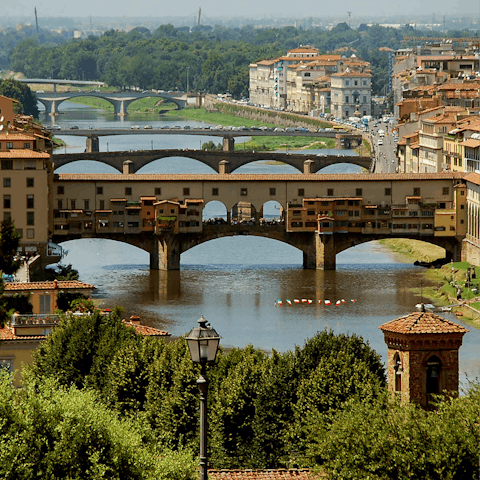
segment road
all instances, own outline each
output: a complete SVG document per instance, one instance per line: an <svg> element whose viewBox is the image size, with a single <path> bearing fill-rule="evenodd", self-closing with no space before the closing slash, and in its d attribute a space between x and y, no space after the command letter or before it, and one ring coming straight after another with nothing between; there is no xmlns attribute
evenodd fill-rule
<svg viewBox="0 0 480 480"><path fill-rule="evenodd" d="M396 148L397 144L394 140L394 135L392 135L392 125L381 122L375 127L371 123L370 130L372 136L376 161L375 173L393 173L398 172L398 159L396 155ZM385 131L385 136L381 137L378 133L379 129Z"/></svg>

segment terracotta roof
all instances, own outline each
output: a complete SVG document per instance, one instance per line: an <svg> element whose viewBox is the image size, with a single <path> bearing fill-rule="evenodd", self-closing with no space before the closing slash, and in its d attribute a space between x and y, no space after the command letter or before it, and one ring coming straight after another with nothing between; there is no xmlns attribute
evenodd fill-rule
<svg viewBox="0 0 480 480"><path fill-rule="evenodd" d="M134 328L135 332L142 335L149 336L170 336L169 332L164 331L148 326L135 323L124 319L123 321L126 326Z"/></svg>
<svg viewBox="0 0 480 480"><path fill-rule="evenodd" d="M27 141L25 140L33 141L35 140L35 136L31 134L12 132L6 133L8 132L4 132L0 133L0 141Z"/></svg>
<svg viewBox="0 0 480 480"><path fill-rule="evenodd" d="M271 174L58 174L57 182L76 181L110 181L114 182L121 181L160 181L164 182L171 181L177 182L179 181L228 182L251 181L293 181L297 180L302 182L309 181L356 181L360 180L365 181L416 180L438 180L463 178L466 173L458 172L439 172L435 173L374 174Z"/></svg>
<svg viewBox="0 0 480 480"><path fill-rule="evenodd" d="M16 335L14 327L8 324L4 327L0 327L0 341L23 340L44 340L46 335Z"/></svg>
<svg viewBox="0 0 480 480"><path fill-rule="evenodd" d="M352 72L348 72L336 73L332 74L332 77L371 77L373 76L369 73L355 72L356 71Z"/></svg>
<svg viewBox="0 0 480 480"><path fill-rule="evenodd" d="M384 324L379 327L383 332L389 332L403 334L428 334L451 333L465 333L470 331L455 323L430 312L415 312Z"/></svg>
<svg viewBox="0 0 480 480"><path fill-rule="evenodd" d="M14 148L16 149L11 149L7 151L0 151L0 158L33 159L40 159L51 158L50 154L43 152L38 152L30 149L26 149Z"/></svg>
<svg viewBox="0 0 480 480"><path fill-rule="evenodd" d="M473 183L477 185L480 185L480 174L472 172L470 172L463 178L467 181Z"/></svg>
<svg viewBox="0 0 480 480"><path fill-rule="evenodd" d="M5 291L23 291L42 290L65 289L94 289L96 286L75 280L69 281L58 281L54 281L34 282L8 282L4 283L4 287Z"/></svg>
<svg viewBox="0 0 480 480"><path fill-rule="evenodd" d="M324 475L318 474L314 474L308 469L267 469L263 470L208 470L208 476L213 480L315 480L326 477Z"/></svg>
<svg viewBox="0 0 480 480"><path fill-rule="evenodd" d="M460 145L462 145L466 147L475 148L479 147L480 145L480 140L475 140L477 139L470 138L460 143Z"/></svg>

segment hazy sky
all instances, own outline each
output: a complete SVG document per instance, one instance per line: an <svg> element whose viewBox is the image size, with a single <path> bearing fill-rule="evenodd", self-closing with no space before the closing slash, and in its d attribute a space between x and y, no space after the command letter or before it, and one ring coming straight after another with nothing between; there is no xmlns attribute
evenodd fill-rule
<svg viewBox="0 0 480 480"><path fill-rule="evenodd" d="M298 18L307 17L349 17L346 12L350 11L353 24L355 17L397 15L401 15L407 18L420 15L435 15L438 21L445 15L460 15L480 17L480 0L409 0L401 0L394 2L390 0L346 0L334 2L321 2L313 0L278 0L272 1L240 0L227 2L218 0L155 1L151 0L82 0L78 1L66 0L24 0L4 1L1 16L21 16L34 18L34 7L37 7L38 17L87 17L91 16L114 17L162 17L166 16L191 17L198 14L198 8L202 7L202 15L206 18L239 16L244 17L260 17L265 16Z"/></svg>

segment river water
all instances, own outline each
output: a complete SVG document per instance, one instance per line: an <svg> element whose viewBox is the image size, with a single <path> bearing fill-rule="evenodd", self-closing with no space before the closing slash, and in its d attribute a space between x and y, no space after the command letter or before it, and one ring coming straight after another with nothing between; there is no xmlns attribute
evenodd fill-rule
<svg viewBox="0 0 480 480"><path fill-rule="evenodd" d="M61 263L70 264L80 272L80 280L97 286L94 298L104 307L124 306L126 316L138 314L144 323L166 330L174 336L186 334L202 314L222 336L222 345L242 347L248 344L267 350L288 351L327 327L333 331L361 335L386 360L387 348L379 325L415 311L414 306L422 300L421 295L411 292L410 288L426 285L422 268L401 262L388 250L375 241L353 247L337 255L337 271L315 271L302 269L302 253L293 247L274 240L257 237L239 236L214 240L198 246L182 254L180 271L150 271L148 253L130 245L101 239L86 239L66 242L61 245L69 252ZM198 122L147 117L121 120L102 111L65 102L61 106L56 123L66 130L73 125L92 127L143 125L198 125ZM211 140L219 144L217 137L133 135L100 138L100 151L113 151L158 148L198 148L201 143ZM461 379L480 377L480 331L449 314L443 316L469 328L460 351L460 367ZM177 158L155 161L145 167L137 173L213 173L210 168L192 159ZM91 162L76 162L57 169L57 173L119 173L108 166ZM257 163L241 167L237 173L298 173L292 166ZM69 143L63 151L76 152L85 150L85 139L58 132L57 136ZM359 167L344 164L330 167L323 172L355 172ZM207 217L225 215L223 209L213 203L206 206ZM264 209L267 216L275 216L278 211L273 203ZM290 306L285 302L288 298L308 301ZM326 298L333 303L329 306L325 305ZM283 300L283 306L278 306L277 300ZM346 303L334 304L343 299Z"/></svg>

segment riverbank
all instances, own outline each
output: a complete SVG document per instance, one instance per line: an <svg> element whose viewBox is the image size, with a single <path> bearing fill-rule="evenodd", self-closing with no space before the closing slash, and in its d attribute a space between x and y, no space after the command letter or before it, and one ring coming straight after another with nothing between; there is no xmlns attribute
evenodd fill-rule
<svg viewBox="0 0 480 480"><path fill-rule="evenodd" d="M309 137L296 136L294 137L287 137L263 136L261 137L252 137L248 141L241 143L236 143L235 150L245 150L272 151L283 150L316 149L335 148L335 139L321 137L313 139ZM267 126L271 128L284 128L278 124L236 116L209 110L203 107L194 109L190 108L179 110L171 110L164 115L165 117L180 118L208 123L215 125L230 126L237 127L241 126L250 127L256 127Z"/></svg>
<svg viewBox="0 0 480 480"><path fill-rule="evenodd" d="M450 262L438 268L424 268L424 274L426 281L426 285L412 290L428 298L436 305L443 306L462 304L463 305L451 308L457 316L462 316L463 320L475 327L480 328L480 267L474 267L466 262ZM413 263L417 261L428 263L445 257L445 252L443 248L421 241L406 239L384 239L379 242L394 252L399 260L405 263ZM469 267L471 272L475 269L475 279L471 274L470 288L466 287L467 270ZM461 298L456 298L459 292Z"/></svg>

